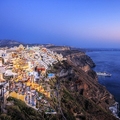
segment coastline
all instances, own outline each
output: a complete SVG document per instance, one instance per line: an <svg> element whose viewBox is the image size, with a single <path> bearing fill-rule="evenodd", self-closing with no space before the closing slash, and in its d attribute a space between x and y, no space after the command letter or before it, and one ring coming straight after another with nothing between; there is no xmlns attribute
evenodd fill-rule
<svg viewBox="0 0 120 120"><path fill-rule="evenodd" d="M47 82L45 78L44 80L38 82L44 82L44 84L42 84L47 92L50 91L50 94L44 94L47 96L43 99L46 99L51 107L57 112L55 113L59 113L64 116L68 119L71 120L79 118L81 119L82 118L87 120L91 117L91 120L101 120L101 117L106 120L117 120L117 118L111 113L109 108L115 103L115 100L113 95L103 86L98 82L98 78L95 71L94 72L91 68L95 67L95 64L92 59L83 52L62 47L62 51L60 46L59 48L59 54L48 49L44 48L40 48L40 50L44 50L44 54L50 53L53 54L60 56L60 59L57 59L57 61L53 65L49 66L46 67L46 73L49 78L50 73L53 73L55 76L47 80ZM27 95L26 93L28 102L29 103L33 105L37 105L32 103L30 99L33 98L28 96L31 96L33 91L29 94L29 89L25 89L28 90ZM41 86L37 85L39 86L38 90L40 91L40 95L45 93L41 87ZM33 90L33 86L35 81L31 81L32 83L30 91L31 90ZM61 59L62 55L66 59ZM15 97L15 95L11 94L11 96ZM44 86L46 83L48 87ZM29 51L28 46L26 49ZM27 74L29 75L33 75L32 72L31 74ZM19 99L23 100L23 97ZM55 117L61 117L59 115ZM16 80L15 84L18 82ZM35 93L32 94L35 94L36 90L34 90ZM16 86L14 85L13 85L14 88ZM36 47L32 47L35 48L36 51ZM37 102L36 99L35 102ZM39 52L39 47L38 50ZM28 83L30 82L29 80ZM38 103L37 106L38 108Z"/></svg>
<svg viewBox="0 0 120 120"><path fill-rule="evenodd" d="M95 68L96 65L93 61L86 53L86 52L84 53L83 51L75 50L75 51L67 48L61 51L60 48L58 51L57 48L54 48L56 52L63 54L63 56L67 57L67 59L69 62L71 64L78 67L84 71L85 72L90 74L87 75L89 75L99 83L98 80L98 78L96 73L93 69L92 71L92 68ZM108 106L108 108L112 113L115 117L119 119L119 115L118 117L119 111L119 103L117 102L115 100L113 104L112 102L112 104ZM80 58L78 62L78 57ZM107 90L106 87L105 89ZM74 51L74 53L72 52ZM91 52L90 50L89 52ZM99 52L98 50L97 52ZM115 104L117 103L117 105ZM85 61L87 62L84 62Z"/></svg>
<svg viewBox="0 0 120 120"><path fill-rule="evenodd" d="M108 108L112 109L111 108L115 109L115 111L111 110L113 113L117 118L120 117L120 106L119 108L120 104L120 100L118 96L119 96L119 93L117 96L117 92L118 93L116 87L114 87L120 83L115 82L117 83L115 85L114 80L116 81L116 80L120 78L116 77L117 76L117 72L116 74L112 69L112 68L115 69L114 67L116 66L120 66L116 64L118 64L118 61L117 63L113 65L114 64L110 64L112 61L113 60L109 58L111 57L115 54L117 57L118 55L116 54L119 54L120 52L120 50L119 49L115 50L117 49L113 50L115 49L111 50L113 49L109 49L106 51L107 50L100 51L102 50L93 51L89 51L85 53L92 58L96 64L96 67L92 69L95 71L107 71L108 73L108 71L113 75L109 78L99 76L98 78L98 82L104 86L107 87L105 88L109 90L108 91L114 95L116 102ZM98 56L102 55L101 54L104 56L104 58L96 57ZM109 83L111 86L110 88L108 85ZM105 65L104 66L101 64L105 63ZM106 55L106 59L104 60L105 57ZM119 59L117 58L116 58L114 59ZM117 102L117 107L116 105ZM112 90L111 88L112 86Z"/></svg>

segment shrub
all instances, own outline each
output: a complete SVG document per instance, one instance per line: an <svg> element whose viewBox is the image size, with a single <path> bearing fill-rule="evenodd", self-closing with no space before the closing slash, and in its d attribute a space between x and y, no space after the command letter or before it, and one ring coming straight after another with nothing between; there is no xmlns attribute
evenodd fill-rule
<svg viewBox="0 0 120 120"><path fill-rule="evenodd" d="M0 116L0 120L12 120L11 117L5 114L1 114Z"/></svg>

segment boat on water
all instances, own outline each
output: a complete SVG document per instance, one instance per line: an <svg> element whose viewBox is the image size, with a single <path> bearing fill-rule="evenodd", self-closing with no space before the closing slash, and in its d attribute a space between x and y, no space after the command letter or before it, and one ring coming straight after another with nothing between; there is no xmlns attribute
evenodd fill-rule
<svg viewBox="0 0 120 120"><path fill-rule="evenodd" d="M111 74L106 72L97 72L95 73L99 76L111 77Z"/></svg>

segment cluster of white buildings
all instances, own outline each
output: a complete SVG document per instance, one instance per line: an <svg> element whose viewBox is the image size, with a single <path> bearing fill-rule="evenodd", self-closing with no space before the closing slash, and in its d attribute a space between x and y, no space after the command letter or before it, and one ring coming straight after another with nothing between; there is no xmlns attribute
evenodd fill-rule
<svg viewBox="0 0 120 120"><path fill-rule="evenodd" d="M25 97L22 96L21 98L29 104L30 103L31 105L30 98L35 102L32 102L33 105L36 105L36 101L35 97L30 94L36 94L36 90L40 91L38 92L44 91L45 95L48 95L48 93L43 90L41 90L40 86L36 83L33 82L39 81L41 76L43 76L49 79L50 78L54 77L55 75L54 73L50 73L47 75L46 76L47 71L51 66L55 64L59 61L65 60L61 54L58 54L48 49L41 46L28 47L30 46L25 47L22 45L18 46L20 47L6 48L1 48L0 51L0 97L4 99L4 103L5 103L5 99L11 94L14 98L15 94L13 93L11 93L10 94L10 89L14 92L15 89L20 89L17 91L21 91L24 89L15 88L15 86L16 86L18 82L26 82L26 90L28 87L32 90L27 90L27 94L25 91L24 94ZM9 83L12 79L12 86L9 85ZM6 78L8 78L8 81L6 81ZM34 86L36 85L37 87ZM5 94L6 93L8 94ZM31 96L33 97L30 97Z"/></svg>

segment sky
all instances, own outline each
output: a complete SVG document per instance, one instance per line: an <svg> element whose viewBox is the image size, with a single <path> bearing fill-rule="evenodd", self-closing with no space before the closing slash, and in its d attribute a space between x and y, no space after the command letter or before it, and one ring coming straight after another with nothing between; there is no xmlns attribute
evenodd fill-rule
<svg viewBox="0 0 120 120"><path fill-rule="evenodd" d="M15 40L26 43L54 44L57 45L67 45L75 47L88 48L120 48L120 0L0 0L0 39L10 39Z"/></svg>

